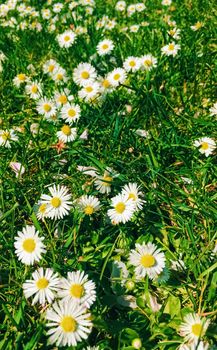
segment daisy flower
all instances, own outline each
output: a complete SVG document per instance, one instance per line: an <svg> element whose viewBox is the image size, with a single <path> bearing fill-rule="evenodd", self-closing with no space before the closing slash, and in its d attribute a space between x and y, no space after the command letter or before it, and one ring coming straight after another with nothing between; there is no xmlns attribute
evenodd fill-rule
<svg viewBox="0 0 217 350"><path fill-rule="evenodd" d="M124 69L128 72L130 71L135 72L139 70L141 65L141 62L139 58L137 57L129 56L131 57L129 57L124 61L123 65Z"/></svg>
<svg viewBox="0 0 217 350"><path fill-rule="evenodd" d="M146 55L145 55L140 58L141 68L147 71L149 71L153 68L157 66L157 60L153 55L149 54L148 54Z"/></svg>
<svg viewBox="0 0 217 350"><path fill-rule="evenodd" d="M117 68L113 70L113 71L108 74L107 78L112 87L116 87L125 82L126 78L126 71L122 68Z"/></svg>
<svg viewBox="0 0 217 350"><path fill-rule="evenodd" d="M45 8L47 9L42 9L41 14L42 12L42 18L45 19L49 19L50 18L52 14L50 10L51 9Z"/></svg>
<svg viewBox="0 0 217 350"><path fill-rule="evenodd" d="M59 106L63 106L65 105L74 99L74 96L72 95L70 95L70 90L66 88L60 91L56 91L54 94L54 98L56 103L59 108Z"/></svg>
<svg viewBox="0 0 217 350"><path fill-rule="evenodd" d="M104 173L103 176L97 176L97 175L95 172L96 179L94 183L94 184L99 192L103 194L106 193L108 194L111 190L111 184L113 180L112 172L113 172L111 168L107 168ZM92 174L91 176L93 176Z"/></svg>
<svg viewBox="0 0 217 350"><path fill-rule="evenodd" d="M68 125L64 125L61 129L61 130L56 133L58 138L65 143L74 141L77 135L77 128L72 128Z"/></svg>
<svg viewBox="0 0 217 350"><path fill-rule="evenodd" d="M130 26L129 30L130 28L130 32L135 33L137 33L140 27L139 25L134 25Z"/></svg>
<svg viewBox="0 0 217 350"><path fill-rule="evenodd" d="M204 336L209 325L210 321L200 317L198 314L193 313L189 313L184 317L184 321L180 326L180 335L184 337L186 341L198 342L199 339Z"/></svg>
<svg viewBox="0 0 217 350"><path fill-rule="evenodd" d="M41 98L43 99L38 100L36 107L37 112L41 115L43 115L46 119L50 119L52 117L56 115L56 107L53 101L49 100L45 98Z"/></svg>
<svg viewBox="0 0 217 350"><path fill-rule="evenodd" d="M63 8L63 4L61 3L58 3L54 4L53 8L53 12L57 13L61 12L62 8Z"/></svg>
<svg viewBox="0 0 217 350"><path fill-rule="evenodd" d="M28 96L29 94L30 98L35 99L39 99L41 97L42 93L42 88L41 84L36 81L34 82L28 82L26 86L25 85L25 90Z"/></svg>
<svg viewBox="0 0 217 350"><path fill-rule="evenodd" d="M32 274L33 279L32 280L28 280L23 284L23 288L24 294L27 299L32 296L34 295L34 297L32 301L32 305L36 304L38 302L43 306L46 302L46 301L51 304L54 299L58 290L59 286L60 280L57 273L54 273L52 269L48 268L44 270L43 268L40 268Z"/></svg>
<svg viewBox="0 0 217 350"><path fill-rule="evenodd" d="M53 59L49 59L51 60L46 61L43 66L43 72L45 73L52 74L54 71L55 70L61 66Z"/></svg>
<svg viewBox="0 0 217 350"><path fill-rule="evenodd" d="M63 119L71 125L72 124L80 118L80 116L81 110L79 105L75 104L70 104L68 103L64 105L64 106L61 110L60 114Z"/></svg>
<svg viewBox="0 0 217 350"><path fill-rule="evenodd" d="M37 213L36 215L39 220L42 220L47 217L47 204L43 203L41 204L39 201L38 206Z"/></svg>
<svg viewBox="0 0 217 350"><path fill-rule="evenodd" d="M190 28L194 31L196 31L202 28L203 27L203 23L198 21L195 25L190 26Z"/></svg>
<svg viewBox="0 0 217 350"><path fill-rule="evenodd" d="M104 93L109 93L113 91L114 90L114 86L113 88L110 83L107 78L108 77L99 77L98 81L100 85L100 92L106 94Z"/></svg>
<svg viewBox="0 0 217 350"><path fill-rule="evenodd" d="M89 84L95 80L97 76L96 70L95 69L91 64L87 63L81 63L74 69L73 74L73 79L75 83L81 86L84 86L85 84Z"/></svg>
<svg viewBox="0 0 217 350"><path fill-rule="evenodd" d="M85 350L100 350L98 346L94 346L92 347L88 346Z"/></svg>
<svg viewBox="0 0 217 350"><path fill-rule="evenodd" d="M180 31L181 33L180 29L176 28L172 28L174 29L171 29L168 31L167 32L171 37L177 40L180 39Z"/></svg>
<svg viewBox="0 0 217 350"><path fill-rule="evenodd" d="M161 51L163 55L170 56L172 55L174 58L177 54L179 49L180 49L180 45L179 44L175 44L175 42L173 42L161 48Z"/></svg>
<svg viewBox="0 0 217 350"><path fill-rule="evenodd" d="M20 87L20 85L26 82L27 82L28 78L26 75L26 74L21 73L19 74L13 79L13 83L16 87Z"/></svg>
<svg viewBox="0 0 217 350"><path fill-rule="evenodd" d="M97 211L100 207L100 202L97 197L85 195L83 195L77 200L77 204L80 209L87 215L91 215Z"/></svg>
<svg viewBox="0 0 217 350"><path fill-rule="evenodd" d="M136 8L135 4L132 4L127 7L127 12L128 16L130 16L134 13L136 12Z"/></svg>
<svg viewBox="0 0 217 350"><path fill-rule="evenodd" d="M115 8L116 10L121 12L125 11L126 7L126 2L124 1L118 1L116 4Z"/></svg>
<svg viewBox="0 0 217 350"><path fill-rule="evenodd" d="M216 147L216 142L212 139L208 137L204 137L197 140L194 143L195 148L196 147L200 147L199 150L200 153L205 154L206 157L213 153Z"/></svg>
<svg viewBox="0 0 217 350"><path fill-rule="evenodd" d="M107 213L112 222L116 224L123 223L125 223L131 219L135 211L135 202L131 199L121 193L121 194L118 195L112 198L111 199L112 204L111 204L113 208L109 209Z"/></svg>
<svg viewBox="0 0 217 350"><path fill-rule="evenodd" d="M48 188L48 189L51 195L48 195L42 194L40 201L40 205L42 204L46 204L47 206L46 211L47 209L47 216L52 219L60 219L67 215L70 210L72 204L70 200L72 195L68 193L68 189L64 186L62 186L58 185L58 186L55 185Z"/></svg>
<svg viewBox="0 0 217 350"><path fill-rule="evenodd" d="M63 301L70 301L74 303L82 305L87 308L89 308L93 304L96 299L96 289L95 284L92 280L88 280L88 275L85 274L84 271L76 271L72 272L68 272L67 277L67 279L63 278L62 278L58 295L61 298L63 298Z"/></svg>
<svg viewBox="0 0 217 350"><path fill-rule="evenodd" d="M162 0L161 4L164 6L170 6L172 4L172 0Z"/></svg>
<svg viewBox="0 0 217 350"><path fill-rule="evenodd" d="M109 30L110 30L114 29L117 23L114 19L112 20L108 20L106 24L105 23L105 28Z"/></svg>
<svg viewBox="0 0 217 350"><path fill-rule="evenodd" d="M114 46L113 41L108 39L103 39L105 40L100 41L97 46L97 51L100 56L103 56L110 53L114 48Z"/></svg>
<svg viewBox="0 0 217 350"><path fill-rule="evenodd" d="M87 102L92 102L99 97L100 86L99 83L95 82L91 82L93 83L87 83L78 93L79 98L83 99Z"/></svg>
<svg viewBox="0 0 217 350"><path fill-rule="evenodd" d="M56 84L60 84L64 83L68 81L68 78L66 74L66 70L61 67L59 67L52 72L54 73L51 73L51 77L55 82Z"/></svg>
<svg viewBox="0 0 217 350"><path fill-rule="evenodd" d="M144 3L138 3L134 6L136 7L136 11L141 12L145 10L146 9L146 5L145 7Z"/></svg>
<svg viewBox="0 0 217 350"><path fill-rule="evenodd" d="M84 6L93 6L94 8L95 4L95 1L93 0L80 0L80 4Z"/></svg>
<svg viewBox="0 0 217 350"><path fill-rule="evenodd" d="M136 277L140 278L140 279L145 277L147 274L150 279L156 279L161 272L162 272L164 267L165 267L165 257L164 253L160 251L161 250L157 248L157 246L150 242L146 244L144 242L141 246L141 244L136 244L136 249L131 251L130 255L129 256L129 261L134 267L135 265L135 271Z"/></svg>
<svg viewBox="0 0 217 350"><path fill-rule="evenodd" d="M213 116L217 115L217 102L215 103L214 104L209 110L211 116Z"/></svg>
<svg viewBox="0 0 217 350"><path fill-rule="evenodd" d="M208 350L209 346L209 344L207 343L205 343L201 341L199 342L194 342L190 344L183 344L177 349L180 350Z"/></svg>
<svg viewBox="0 0 217 350"><path fill-rule="evenodd" d="M126 185L125 185L123 189L122 190L122 194L128 198L128 199L132 199L132 200L135 204L136 209L139 210L137 209L141 210L145 201L139 198L139 196L143 197L143 193L140 191L140 187L135 183L130 183Z"/></svg>
<svg viewBox="0 0 217 350"><path fill-rule="evenodd" d="M38 262L41 258L41 254L46 252L45 246L43 243L44 237L39 237L39 232L35 230L35 226L27 225L22 231L18 231L18 236L15 237L15 241L14 244L15 248L15 252L18 257L19 260L26 265L33 265L34 262Z"/></svg>
<svg viewBox="0 0 217 350"><path fill-rule="evenodd" d="M47 310L46 317L48 322L46 326L50 328L47 333L50 336L48 341L52 344L56 343L57 346L76 346L82 339L86 339L90 333L92 328L92 323L90 320L91 314L87 312L83 306L77 304L70 301L66 301L64 302L54 303L51 308Z"/></svg>
<svg viewBox="0 0 217 350"><path fill-rule="evenodd" d="M7 148L11 148L10 142L13 141L17 141L18 139L18 138L15 133L13 129L9 129L11 130L0 130L0 146L3 146Z"/></svg>

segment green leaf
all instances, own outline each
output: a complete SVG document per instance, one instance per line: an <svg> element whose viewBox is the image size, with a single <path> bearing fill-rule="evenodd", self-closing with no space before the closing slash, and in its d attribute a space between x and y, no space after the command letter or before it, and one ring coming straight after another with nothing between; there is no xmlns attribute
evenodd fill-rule
<svg viewBox="0 0 217 350"><path fill-rule="evenodd" d="M41 336L43 331L43 327L42 326L38 326L40 327L36 330L36 332L32 337L30 340L25 346L23 350L34 350L37 345L38 341L39 340Z"/></svg>
<svg viewBox="0 0 217 350"><path fill-rule="evenodd" d="M164 310L164 313L166 313L170 315L171 317L172 318L177 315L180 315L181 305L180 300L179 298L174 296L175 295L170 295L167 300Z"/></svg>

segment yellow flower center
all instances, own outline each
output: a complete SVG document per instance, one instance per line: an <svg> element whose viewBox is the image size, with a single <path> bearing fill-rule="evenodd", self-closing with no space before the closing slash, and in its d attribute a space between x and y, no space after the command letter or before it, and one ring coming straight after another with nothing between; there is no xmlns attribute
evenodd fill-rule
<svg viewBox="0 0 217 350"><path fill-rule="evenodd" d="M55 67L55 66L51 64L48 68L49 73L50 72L54 72L53 71Z"/></svg>
<svg viewBox="0 0 217 350"><path fill-rule="evenodd" d="M43 107L45 112L47 112L51 111L51 106L48 104L44 104L44 106Z"/></svg>
<svg viewBox="0 0 217 350"><path fill-rule="evenodd" d="M38 91L38 87L35 85L33 85L31 89L32 93L37 93Z"/></svg>
<svg viewBox="0 0 217 350"><path fill-rule="evenodd" d="M84 210L85 214L88 215L89 215L93 214L94 210L93 206L89 205L87 205Z"/></svg>
<svg viewBox="0 0 217 350"><path fill-rule="evenodd" d="M136 195L133 193L129 193L128 198L129 199L131 199L135 201L136 199Z"/></svg>
<svg viewBox="0 0 217 350"><path fill-rule="evenodd" d="M67 97L64 95L62 95L58 97L58 102L62 103L60 104L65 104L67 101Z"/></svg>
<svg viewBox="0 0 217 350"><path fill-rule="evenodd" d="M83 296L84 292L84 287L82 285L78 284L72 284L70 289L70 293L72 297L79 298L81 298Z"/></svg>
<svg viewBox="0 0 217 350"><path fill-rule="evenodd" d="M149 67L152 65L152 61L148 59L144 61L144 64Z"/></svg>
<svg viewBox="0 0 217 350"><path fill-rule="evenodd" d="M109 176L104 176L103 181L103 186L111 186L110 182L112 182L113 178Z"/></svg>
<svg viewBox="0 0 217 350"><path fill-rule="evenodd" d="M116 73L113 78L115 79L113 80L119 80L121 76L120 75L119 73Z"/></svg>
<svg viewBox="0 0 217 350"><path fill-rule="evenodd" d="M10 139L11 135L10 136L10 132L6 131L4 131L1 136L4 141L8 141L6 140Z"/></svg>
<svg viewBox="0 0 217 350"><path fill-rule="evenodd" d="M195 336L199 337L201 335L202 331L202 324L198 324L200 323L192 325L192 332Z"/></svg>
<svg viewBox="0 0 217 350"><path fill-rule="evenodd" d="M145 268L149 268L155 265L156 261L154 257L152 255L148 254L144 255L141 258L140 262Z"/></svg>
<svg viewBox="0 0 217 350"><path fill-rule="evenodd" d="M36 285L38 289L43 289L47 288L47 287L49 283L49 281L44 277L40 278L37 282Z"/></svg>
<svg viewBox="0 0 217 350"><path fill-rule="evenodd" d="M18 74L18 76L17 76L20 81L25 81L26 75L24 74Z"/></svg>
<svg viewBox="0 0 217 350"><path fill-rule="evenodd" d="M91 92L93 91L93 88L90 86L86 87L85 88L86 92L90 93Z"/></svg>
<svg viewBox="0 0 217 350"><path fill-rule="evenodd" d="M63 78L63 74L59 73L58 73L56 77L57 80L62 80Z"/></svg>
<svg viewBox="0 0 217 350"><path fill-rule="evenodd" d="M168 49L171 51L175 50L174 49L174 44L169 44Z"/></svg>
<svg viewBox="0 0 217 350"><path fill-rule="evenodd" d="M201 145L201 149L203 150L207 150L209 148L209 144L207 142L203 142Z"/></svg>
<svg viewBox="0 0 217 350"><path fill-rule="evenodd" d="M75 332L75 331L77 327L77 323L74 318L73 318L70 316L64 316L61 321L60 324L60 325L62 328L64 332Z"/></svg>
<svg viewBox="0 0 217 350"><path fill-rule="evenodd" d="M133 67L136 65L135 61L130 61L129 64L132 68Z"/></svg>
<svg viewBox="0 0 217 350"><path fill-rule="evenodd" d="M64 38L64 42L65 40L66 42L70 40L70 36L66 35Z"/></svg>
<svg viewBox="0 0 217 350"><path fill-rule="evenodd" d="M87 79L91 76L90 75L87 71L83 71L81 74L81 76L83 79Z"/></svg>
<svg viewBox="0 0 217 350"><path fill-rule="evenodd" d="M63 133L64 134L67 136L70 136L71 134L71 129L68 125L64 125L61 129L61 130Z"/></svg>
<svg viewBox="0 0 217 350"><path fill-rule="evenodd" d="M23 248L26 252L31 253L35 250L36 246L35 240L32 238L28 238L24 240L23 244Z"/></svg>
<svg viewBox="0 0 217 350"><path fill-rule="evenodd" d="M44 214L46 210L46 206L47 207L45 203L44 203L40 205L39 209L38 209L40 213Z"/></svg>
<svg viewBox="0 0 217 350"><path fill-rule="evenodd" d="M118 214L122 214L124 211L126 207L124 203L123 202L119 202L115 207L115 209Z"/></svg>
<svg viewBox="0 0 217 350"><path fill-rule="evenodd" d="M75 118L76 113L77 112L73 109L69 109L68 112L68 116L73 118L74 116Z"/></svg>
<svg viewBox="0 0 217 350"><path fill-rule="evenodd" d="M102 83L102 84L104 88L108 88L110 85L109 81L106 79L104 79Z"/></svg>
<svg viewBox="0 0 217 350"><path fill-rule="evenodd" d="M103 44L102 47L103 51L104 50L108 49L109 46L107 44Z"/></svg>
<svg viewBox="0 0 217 350"><path fill-rule="evenodd" d="M200 29L202 27L202 23L201 22L197 22L195 25L196 30L197 29Z"/></svg>
<svg viewBox="0 0 217 350"><path fill-rule="evenodd" d="M56 197L53 197L51 200L51 205L55 208L56 208L60 207L61 203L61 202L60 198Z"/></svg>

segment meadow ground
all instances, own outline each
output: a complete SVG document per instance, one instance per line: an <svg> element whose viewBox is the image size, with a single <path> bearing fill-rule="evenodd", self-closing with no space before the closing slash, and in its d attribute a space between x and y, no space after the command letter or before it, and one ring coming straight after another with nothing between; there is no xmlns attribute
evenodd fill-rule
<svg viewBox="0 0 217 350"><path fill-rule="evenodd" d="M217 349L216 300L217 271L216 198L216 117L217 113L216 82L216 6L214 0L159 0L151 1L79 0L75 1L1 0L0 9L0 264L0 350L70 349L87 350L212 350Z"/></svg>

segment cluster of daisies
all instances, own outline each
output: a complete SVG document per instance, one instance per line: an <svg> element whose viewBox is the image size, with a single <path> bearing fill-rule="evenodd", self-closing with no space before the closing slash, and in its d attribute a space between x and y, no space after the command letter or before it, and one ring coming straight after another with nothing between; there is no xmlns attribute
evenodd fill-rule
<svg viewBox="0 0 217 350"><path fill-rule="evenodd" d="M135 248L130 251L127 265L121 261L114 261L120 272L121 280L121 285L126 287L127 291L134 291L135 287L135 283L144 282L144 278L148 277L153 283L160 282L162 276L164 280L169 279L166 275L166 258L164 253L152 242L140 244L136 243ZM176 350L198 350L196 349L207 350L209 347L209 343L202 341L210 324L210 320L200 316L201 315L191 312L186 314L178 328L178 334L184 338L184 342ZM161 309L162 305L158 303L156 296L149 293L149 305L153 313L157 312ZM171 261L171 268L175 271L184 271L186 267L181 259L178 261ZM131 308L136 309L137 305L134 300L133 296L127 295L125 298ZM142 343L140 339L136 339L135 342L138 346L133 348L138 349L142 348ZM134 267L133 276L130 276L130 269L132 265ZM144 295L145 302L147 302L147 296Z"/></svg>
<svg viewBox="0 0 217 350"><path fill-rule="evenodd" d="M54 32L57 28L59 26L63 25L69 20L75 19L82 22L83 16L77 15L74 9L83 7L83 14L88 16L92 14L95 4L94 0L83 0L61 3L63 2L56 2L55 4L53 0L48 0L41 9L37 10L33 7L31 3L25 3L21 0L7 0L4 4L0 4L0 26L12 28L12 29L25 31L28 30L39 32L44 28L49 32ZM76 33L81 34L86 33L86 27L77 25L76 29ZM71 16L68 15L71 11Z"/></svg>
<svg viewBox="0 0 217 350"><path fill-rule="evenodd" d="M60 276L51 269L41 267L32 273L32 278L27 280L23 284L23 290L26 298L32 298L32 305L38 304L47 310L45 313L46 325L49 329L47 333L49 337L49 342L58 346L75 345L82 340L87 338L91 331L93 325L89 309L96 299L96 287L94 282L88 278L84 271L78 271L68 272L66 278ZM146 276L154 281L162 274L166 264L165 254L154 244L149 242L146 244L136 244L136 247L130 251L129 258L129 267L134 266L135 281L143 281ZM46 238L39 235L34 226L27 225L22 231L18 231L18 235L15 238L15 252L19 260L26 265L32 265L39 262L46 252L46 248L43 242ZM205 335L210 322L205 318L193 313L189 313L184 318L179 329L179 334L184 337L184 344L179 347L179 350L196 350L198 345L203 349L207 349L209 344L201 342L201 338ZM125 264L117 261L117 264L122 271L122 283L127 288L133 290L135 285L132 279L128 279L128 271ZM157 303L156 298L152 298L152 309L154 313L162 307ZM132 308L138 308L135 304Z"/></svg>
<svg viewBox="0 0 217 350"><path fill-rule="evenodd" d="M64 186L55 185L48 188L50 195L42 194L38 203L37 218L43 220L46 218L55 219L53 220L61 219L65 216L68 215L73 206L77 208L83 213L88 216L92 215L101 208L100 200L96 197L91 195L84 195L72 202L72 196L68 189ZM141 210L144 202L142 198L143 194L140 190L139 186L135 183L129 183L123 187L121 193L111 198L111 209L107 210L107 214L113 224L125 223L131 219L136 211ZM99 192L103 193L109 193L111 190L111 183L113 178L110 172L107 169L102 177L96 174L95 170L92 170L94 179L94 183Z"/></svg>
<svg viewBox="0 0 217 350"><path fill-rule="evenodd" d="M68 272L66 278L60 276L51 269L40 267L32 273L32 278L27 280L23 284L23 291L26 298L32 298L32 305L38 304L47 309L45 316L47 322L46 325L49 329L47 333L51 344L55 343L59 346L71 345L75 346L80 341L87 338L91 331L92 327L90 308L96 299L96 290L95 283L87 278L89 277L83 271L79 271ZM18 231L18 235L15 238L15 252L19 260L26 265L32 265L39 262L42 258L42 254L46 253L46 248L43 242L45 238L42 236L40 237L34 226L27 225L22 231Z"/></svg>
<svg viewBox="0 0 217 350"><path fill-rule="evenodd" d="M136 56L131 55L118 57L121 44L113 39L118 31L131 38L129 33L137 33L140 28L149 26L149 22L143 21L144 15L148 18L147 8L143 2L128 4L124 1L118 1L115 5L115 17L111 18L106 14L92 23L90 19L96 7L94 0L63 1L61 2L49 0L39 10L20 0L7 0L4 4L0 4L0 27L10 27L12 32L33 30L39 33L43 29L50 33L54 33L56 43L61 53L70 55L74 47L79 44L78 36L83 34L87 44L90 38L88 28L90 24L97 30L98 40L95 44L93 55L84 61L72 62L72 71L59 64L54 56L49 54L39 67L29 64L27 73L21 71L13 78L13 86L25 92L27 101L31 99L37 113L37 121L41 119L57 126L56 136L58 140L57 149L62 149L66 143L74 142L78 134L78 122L88 105L99 108L110 94L121 89L124 93L130 90L131 79L142 80L145 76L161 68L161 62L168 59L163 56L177 57L181 49L181 30L166 9L172 5L172 0L162 0L162 18L166 25L166 31L164 39L167 44L159 49L159 57L149 52L138 52ZM38 305L44 314L49 342L58 346L75 346L88 337L94 324L94 319L90 309L96 300L96 285L84 271L68 271L65 277L50 268L38 267L22 285L25 298L31 300L32 305ZM145 202L144 195L137 183L127 183L116 196L111 197L113 182L118 175L112 168L106 168L104 173L93 167L87 166L78 166L77 171L91 178L91 183L99 195L85 194L75 199L69 188L62 185L49 185L46 192L41 195L35 206L37 218L44 223L48 220L61 220L73 213L74 208L89 217L101 211L106 213L105 217L113 225L125 224L130 221L143 209ZM126 265L123 261L114 261L121 271L121 285L127 291L136 291L135 285L149 279L150 286L156 288L156 296L160 281L169 279L167 274L169 262L164 252L152 241L141 244L137 243L128 253ZM32 225L26 225L15 237L14 247L18 260L31 268L42 262L47 251L46 240ZM209 346L206 336L210 321L201 315L192 312L184 316L177 332L184 340L177 350L207 350ZM207 157L215 153L216 145L214 138L204 136L192 141L193 147L198 148L200 153ZM20 139L15 127L5 129L0 129L0 146L9 148ZM10 162L10 167L19 179L25 172L24 166L17 162ZM184 272L186 268L184 262L180 259L176 261L171 261L171 270ZM153 313L159 311L162 305L158 304L157 297L150 294L150 306ZM41 122L31 124L30 130L35 136L42 132ZM4 70L4 66L7 61L5 54L0 51L0 75ZM143 345L141 339L134 339L131 346L135 349L140 349ZM150 138L149 131L137 129L136 134L142 137ZM205 25L201 22L197 22L190 27L192 31L198 31ZM211 117L217 116L217 102L208 110ZM48 79L53 85L47 94L46 83ZM86 129L79 138L87 138ZM130 302L131 307L136 309L138 304ZM96 347L87 347L87 350L100 350ZM109 205L105 206L105 196L108 200ZM40 68L44 74L37 75ZM183 182L192 181L183 177ZM217 253L217 242L213 251ZM73 91L69 89L73 85Z"/></svg>

